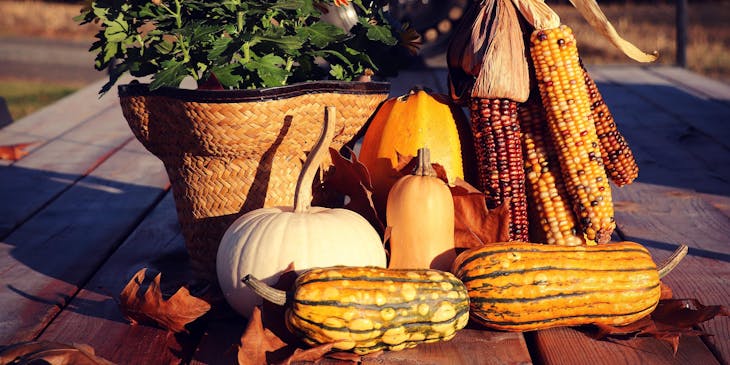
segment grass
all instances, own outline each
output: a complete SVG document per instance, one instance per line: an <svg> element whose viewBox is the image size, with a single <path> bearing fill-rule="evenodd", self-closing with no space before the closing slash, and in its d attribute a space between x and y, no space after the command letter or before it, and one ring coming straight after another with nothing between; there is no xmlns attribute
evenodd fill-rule
<svg viewBox="0 0 730 365"><path fill-rule="evenodd" d="M730 83L730 29L727 25L730 8L730 0L710 2L691 2L688 7L687 68L698 73ZM660 56L658 64L674 64L676 57L675 9L673 3L666 4L610 4L600 5L603 11L621 36L645 51L658 51ZM582 58L589 64L630 64L635 62L622 54L602 36L593 30L571 5L551 5L561 17L562 22L573 28Z"/></svg>
<svg viewBox="0 0 730 365"><path fill-rule="evenodd" d="M20 81L0 80L0 93L7 103L10 114L13 120L17 120L39 109L52 103L57 100L78 90L78 86L73 86L65 84L56 84L44 82Z"/></svg>

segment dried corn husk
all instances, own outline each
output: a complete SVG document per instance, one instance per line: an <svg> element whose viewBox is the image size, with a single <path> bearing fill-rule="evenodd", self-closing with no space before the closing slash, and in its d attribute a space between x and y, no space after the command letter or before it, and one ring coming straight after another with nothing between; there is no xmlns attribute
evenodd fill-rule
<svg viewBox="0 0 730 365"><path fill-rule="evenodd" d="M508 99L519 102L525 101L529 94L529 73L523 34L515 6L510 0L489 0L473 3L454 35L448 49L447 58L449 69L449 81L452 98L457 101L463 101L467 98Z"/></svg>
<svg viewBox="0 0 730 365"><path fill-rule="evenodd" d="M596 0L570 0L571 4L577 9L594 30L604 36L627 56L639 62L654 62L658 57L658 52L646 53L642 51L631 43L625 40L620 36L600 8ZM560 24L560 20L557 14L545 4L543 0L513 0L513 1L523 16L535 29L539 30L557 28Z"/></svg>

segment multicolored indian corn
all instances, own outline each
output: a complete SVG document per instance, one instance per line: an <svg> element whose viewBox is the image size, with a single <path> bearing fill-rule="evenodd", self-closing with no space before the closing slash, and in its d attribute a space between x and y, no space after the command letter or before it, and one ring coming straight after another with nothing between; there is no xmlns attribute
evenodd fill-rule
<svg viewBox="0 0 730 365"><path fill-rule="evenodd" d="M510 240L517 241L528 241L528 228L527 205L525 193L523 153L522 155L520 124L517 119L517 102L507 99L472 98L470 102L471 116L471 125L477 163L477 170L480 187L486 196L486 204L489 209L493 209L501 205L509 198L510 220Z"/></svg>
<svg viewBox="0 0 730 365"><path fill-rule="evenodd" d="M619 187L629 184L638 176L639 169L632 152L624 136L619 132L614 119L597 86L585 68L583 68L583 76L589 95L591 107L602 156L606 172L610 179Z"/></svg>
<svg viewBox="0 0 730 365"><path fill-rule="evenodd" d="M518 116L522 133L522 145L524 155L528 212L530 218L530 228L531 242L541 242L549 244L572 246L586 244L585 239L581 233L564 184L560 167L554 147L548 135L545 113L538 93L533 93L527 101L518 107Z"/></svg>
<svg viewBox="0 0 730 365"><path fill-rule="evenodd" d="M579 59L576 41L569 26L561 25L560 27L546 30L535 30L530 36L530 49L542 102L547 113L548 129L556 147L566 187L583 232L589 240L594 240L600 243L608 242L615 227L614 215L611 191L602 158L587 89Z"/></svg>

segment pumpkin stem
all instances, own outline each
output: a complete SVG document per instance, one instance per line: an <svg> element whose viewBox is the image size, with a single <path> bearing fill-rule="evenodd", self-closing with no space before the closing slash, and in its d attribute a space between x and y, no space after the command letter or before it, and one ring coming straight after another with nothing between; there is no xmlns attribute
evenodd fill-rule
<svg viewBox="0 0 730 365"><path fill-rule="evenodd" d="M437 176L436 172L433 168L430 159L430 150L425 147L418 149L417 154L418 163L414 170L413 175L422 176L428 176L433 177Z"/></svg>
<svg viewBox="0 0 730 365"><path fill-rule="evenodd" d="M308 211L311 205L312 195L312 186L313 180L319 167L334 135L335 125L335 107L328 105L325 109L325 123L321 134L316 144L308 155L298 179L294 197L294 213L304 213Z"/></svg>
<svg viewBox="0 0 730 365"><path fill-rule="evenodd" d="M246 274L242 280L243 283L254 291L258 295L264 299L272 303L282 306L286 304L287 299L287 295L285 291L279 290L272 287L268 285L264 282L256 278L249 274Z"/></svg>
<svg viewBox="0 0 730 365"><path fill-rule="evenodd" d="M659 266L658 271L660 279L670 273L680 262L684 258L688 252L688 248L686 245L682 244L676 251Z"/></svg>

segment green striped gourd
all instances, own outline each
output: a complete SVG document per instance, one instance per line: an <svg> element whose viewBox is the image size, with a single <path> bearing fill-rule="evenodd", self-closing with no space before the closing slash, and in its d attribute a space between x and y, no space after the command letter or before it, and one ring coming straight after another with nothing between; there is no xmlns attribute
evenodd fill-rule
<svg viewBox="0 0 730 365"><path fill-rule="evenodd" d="M335 349L365 354L382 350L398 350L414 347L418 344L450 339L467 324L469 316L469 299L463 283L450 273L432 269L386 269L371 267L336 267L312 269L301 274L295 282L293 291L288 294L269 287L249 275L243 281L265 299L280 305L287 305L286 322L289 330L311 345L334 343Z"/></svg>
<svg viewBox="0 0 730 365"><path fill-rule="evenodd" d="M676 253L670 263L658 270L648 251L642 245L631 242L624 242L590 246L569 247L519 242L492 244L463 252L455 259L453 272L463 281L469 293L472 318L489 328L511 331L528 331L560 326L591 324L624 325L635 321L651 313L658 303L661 291L660 278L675 266L687 251L685 246Z"/></svg>

